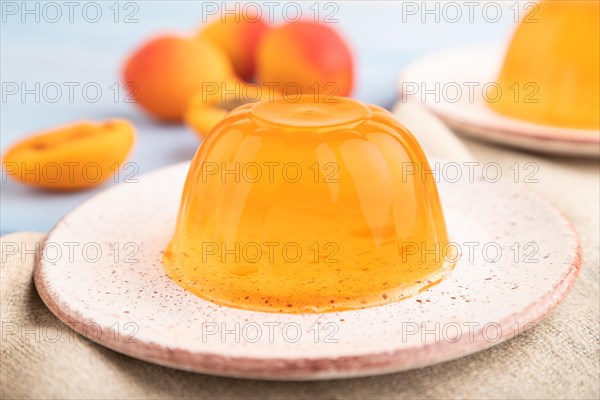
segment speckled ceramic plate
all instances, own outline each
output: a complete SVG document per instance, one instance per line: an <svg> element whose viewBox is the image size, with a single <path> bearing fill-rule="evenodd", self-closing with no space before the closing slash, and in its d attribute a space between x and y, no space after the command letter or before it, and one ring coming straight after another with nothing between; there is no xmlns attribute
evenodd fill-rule
<svg viewBox="0 0 600 400"><path fill-rule="evenodd" d="M570 129L534 124L503 116L496 113L487 106L483 96L483 88L494 83L503 61L505 50L501 45L488 44L447 49L421 58L407 66L400 74L399 89L402 97L422 102L445 122L453 128L464 134L483 140L543 153L595 157L600 157L600 132L596 130ZM532 93L530 89L523 87L520 94L526 96Z"/></svg>
<svg viewBox="0 0 600 400"><path fill-rule="evenodd" d="M574 283L580 268L580 245L576 234L560 212L545 200L517 185L466 178L454 183L440 181L439 187L451 236L462 254L453 272L446 280L414 297L395 303L361 310L319 314L279 314L254 312L215 305L185 291L166 276L161 265L161 254L172 234L188 164L180 164L143 176L138 183L125 183L100 193L71 212L49 233L35 272L35 283L42 299L53 313L77 331L100 344L130 356L171 367L210 374L248 378L309 380L374 375L420 367L449 360L482 350L513 337L543 317L566 296Z"/></svg>

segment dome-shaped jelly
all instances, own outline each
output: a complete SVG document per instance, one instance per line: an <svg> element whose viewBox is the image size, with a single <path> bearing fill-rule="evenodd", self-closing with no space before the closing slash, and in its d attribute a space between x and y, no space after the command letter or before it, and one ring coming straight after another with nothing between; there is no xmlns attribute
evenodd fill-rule
<svg viewBox="0 0 600 400"><path fill-rule="evenodd" d="M270 312L324 312L368 307L398 300L417 293L440 281L454 265L443 257L448 254L448 237L434 179L424 154L414 137L386 110L346 98L316 98L306 95L294 102L281 98L272 101L245 105L234 110L215 127L199 148L191 164L185 185L175 233L162 259L168 275L181 286L203 298L226 306Z"/></svg>
<svg viewBox="0 0 600 400"><path fill-rule="evenodd" d="M499 113L514 118L540 124L570 128L593 129L600 129L600 26L600 1L556 0L545 0L528 8L529 12L520 23L513 37L504 60L497 82L501 91L498 95L490 94L488 99L490 107Z"/></svg>

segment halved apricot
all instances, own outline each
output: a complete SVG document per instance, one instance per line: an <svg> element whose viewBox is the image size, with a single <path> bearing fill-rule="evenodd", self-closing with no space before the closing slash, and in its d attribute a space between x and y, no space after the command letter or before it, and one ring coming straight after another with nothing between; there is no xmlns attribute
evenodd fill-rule
<svg viewBox="0 0 600 400"><path fill-rule="evenodd" d="M231 79L223 82L207 84L204 89L199 91L192 97L186 110L184 117L186 124L193 129L196 134L202 139L206 137L212 128L219 122L232 110L243 104L250 103L261 100L267 94L267 90L263 90L260 86L235 79Z"/></svg>
<svg viewBox="0 0 600 400"><path fill-rule="evenodd" d="M115 175L122 167L133 145L135 139L134 126L127 121L118 119L99 123L85 121L33 135L20 141L8 149L1 161L7 175L17 182L40 188L55 190L73 190L89 188L99 185Z"/></svg>

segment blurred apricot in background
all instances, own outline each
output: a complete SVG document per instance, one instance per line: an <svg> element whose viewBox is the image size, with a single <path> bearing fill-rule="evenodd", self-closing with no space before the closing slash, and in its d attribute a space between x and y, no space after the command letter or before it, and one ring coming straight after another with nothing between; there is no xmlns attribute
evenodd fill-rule
<svg viewBox="0 0 600 400"><path fill-rule="evenodd" d="M202 138L231 110L240 105L265 99L264 91L271 94L296 96L305 92L320 96L348 96L352 92L354 67L351 50L346 41L331 27L326 24L307 22L284 23L273 27L254 15L237 13L214 18L193 37L163 35L150 40L134 51L125 64L123 76L133 96L144 109L156 118L163 121L178 122L185 121ZM256 96L247 96L248 91L255 91L255 82L260 91Z"/></svg>
<svg viewBox="0 0 600 400"><path fill-rule="evenodd" d="M257 80L261 83L278 83L283 86L290 85L300 88L302 93L310 93L326 95L348 96L352 93L354 68L352 54L345 40L332 28L326 24L303 21L285 24L268 31L259 45L257 56Z"/></svg>
<svg viewBox="0 0 600 400"><path fill-rule="evenodd" d="M230 80L226 82L206 84L202 91L197 92L191 99L184 117L186 124L193 129L196 134L202 139L206 137L212 128L218 124L229 112L240 105L255 101L259 101L263 95L259 88L259 93L248 94L254 89L255 85L239 80Z"/></svg>
<svg viewBox="0 0 600 400"><path fill-rule="evenodd" d="M229 79L234 75L231 63L226 54L218 46L207 40L169 35L154 38L144 44L131 55L125 65L123 73L124 80L129 86L132 96L138 101L139 105L156 118L165 121L178 122L182 120L189 101L192 95L201 90L205 82L220 82Z"/></svg>
<svg viewBox="0 0 600 400"><path fill-rule="evenodd" d="M269 26L257 16L245 13L240 13L236 14L227 14L222 18L215 18L199 32L198 37L202 39L206 39L210 40L218 46L226 53L233 65L235 73L241 78L248 81L254 79L255 67L255 55L257 46L265 33L269 30Z"/></svg>

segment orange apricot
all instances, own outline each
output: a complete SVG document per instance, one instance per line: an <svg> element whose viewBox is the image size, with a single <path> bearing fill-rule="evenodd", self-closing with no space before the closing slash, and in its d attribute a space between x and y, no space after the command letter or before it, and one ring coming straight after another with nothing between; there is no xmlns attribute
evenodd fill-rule
<svg viewBox="0 0 600 400"><path fill-rule="evenodd" d="M274 96L275 92L269 92L268 88L259 87L259 85L238 80L231 80L217 84L206 85L204 90L197 92L192 98L186 111L184 118L186 123L201 139L205 138L212 129L215 126L232 110L241 105L262 100L269 97L269 93Z"/></svg>
<svg viewBox="0 0 600 400"><path fill-rule="evenodd" d="M203 93L199 93L192 98L192 99L184 117L185 123L197 134L200 139L204 139L215 125L225 117L229 110L225 103L222 103L216 100L208 102L203 98L204 94Z"/></svg>
<svg viewBox="0 0 600 400"><path fill-rule="evenodd" d="M221 18L217 18L209 22L209 24L200 31L199 37L210 40L217 45L227 54L231 61L236 74L243 79L248 81L253 79L255 70L255 55L257 47L264 34L268 31L269 27L259 16L253 14L243 13L236 14L226 14Z"/></svg>
<svg viewBox="0 0 600 400"><path fill-rule="evenodd" d="M353 83L353 60L351 52L346 42L335 30L324 24L300 21L300 22L285 24L266 33L258 48L257 57L257 78L259 82L266 84L278 83L282 86L292 86L302 92L323 95L347 96L351 94Z"/></svg>
<svg viewBox="0 0 600 400"><path fill-rule="evenodd" d="M63 191L83 189L96 186L108 180L121 168L132 148L135 139L134 126L127 121L118 119L99 123L86 121L36 134L20 141L8 149L1 161L7 175L17 182L40 188Z"/></svg>
<svg viewBox="0 0 600 400"><path fill-rule="evenodd" d="M231 63L223 51L208 40L175 36L160 36L146 43L132 54L126 63L123 72L123 79L128 85L131 94L144 109L158 119L165 121L178 122L182 120L185 110L192 95L201 89L206 82L219 82L229 79L233 74Z"/></svg>

